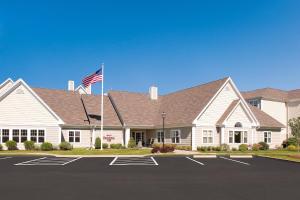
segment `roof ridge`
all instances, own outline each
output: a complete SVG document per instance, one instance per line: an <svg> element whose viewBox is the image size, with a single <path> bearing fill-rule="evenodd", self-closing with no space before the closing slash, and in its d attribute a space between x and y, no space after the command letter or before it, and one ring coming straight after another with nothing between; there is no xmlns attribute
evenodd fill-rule
<svg viewBox="0 0 300 200"><path fill-rule="evenodd" d="M194 86L179 90L166 94L165 94L161 96L165 96L173 94L180 92L181 92L193 89L199 87L201 87L207 85L212 84L216 82L226 80L230 78L229 76L227 77L213 81L198 85Z"/></svg>

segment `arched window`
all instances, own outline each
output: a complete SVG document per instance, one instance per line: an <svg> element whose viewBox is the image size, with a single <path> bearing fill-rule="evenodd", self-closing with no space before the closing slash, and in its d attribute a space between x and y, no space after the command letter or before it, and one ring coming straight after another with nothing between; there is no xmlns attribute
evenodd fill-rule
<svg viewBox="0 0 300 200"><path fill-rule="evenodd" d="M235 124L235 127L239 128L242 127L242 123L238 122Z"/></svg>

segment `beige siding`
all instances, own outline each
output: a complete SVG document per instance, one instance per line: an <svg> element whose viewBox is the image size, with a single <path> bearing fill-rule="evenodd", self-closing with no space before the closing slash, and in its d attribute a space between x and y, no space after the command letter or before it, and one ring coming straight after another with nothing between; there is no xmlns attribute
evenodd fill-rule
<svg viewBox="0 0 300 200"><path fill-rule="evenodd" d="M62 132L62 141L66 141L69 142L69 131L80 131L80 143L72 143L73 147L77 148L78 147L90 147L91 145L91 138L92 134L91 130L87 129L63 129Z"/></svg>
<svg viewBox="0 0 300 200"><path fill-rule="evenodd" d="M119 129L121 130L105 130L103 131L103 135L104 139L103 142L109 144L116 144L118 143L123 144L124 142L124 137L123 130ZM97 129L95 132L95 137L100 137L100 130ZM106 137L110 137L114 138L110 141L104 138Z"/></svg>
<svg viewBox="0 0 300 200"><path fill-rule="evenodd" d="M13 125L54 125L58 123L56 118L31 94L22 84L20 86L0 102L0 109L1 113L0 118L0 124Z"/></svg>
<svg viewBox="0 0 300 200"><path fill-rule="evenodd" d="M220 132L217 131L216 127L212 126L207 126L209 127L196 127L195 143L197 147L206 146L219 146L220 144ZM213 132L213 143L211 144L203 143L203 131L206 130L212 130Z"/></svg>
<svg viewBox="0 0 300 200"><path fill-rule="evenodd" d="M197 124L198 126L203 125L215 125L222 115L232 102L234 100L238 99L238 97L236 93L230 83L227 83L227 84L214 100L210 106L206 109L200 118L199 120L198 118Z"/></svg>
<svg viewBox="0 0 300 200"><path fill-rule="evenodd" d="M10 82L6 84L1 88L0 89L0 94L2 94L6 92L6 91L14 84Z"/></svg>
<svg viewBox="0 0 300 200"><path fill-rule="evenodd" d="M251 127L252 123L251 119L249 117L246 113L246 111L242 108L241 104L240 104L229 117L225 123L226 127L234 127L237 122L238 122L242 123L243 127Z"/></svg>
<svg viewBox="0 0 300 200"><path fill-rule="evenodd" d="M288 124L287 123L287 111L286 104L282 102L279 102L267 100L261 100L261 110L265 112L271 116L275 119L282 123L284 125Z"/></svg>
<svg viewBox="0 0 300 200"><path fill-rule="evenodd" d="M282 142L286 139L285 131L284 129L282 130L270 130L272 133L271 139L271 143L269 143L270 147L271 148L275 148L281 146ZM263 142L264 140L264 132L266 131L270 131L268 130L260 130L256 132L256 143Z"/></svg>
<svg viewBox="0 0 300 200"><path fill-rule="evenodd" d="M170 144L172 143L171 136L171 130L180 130L181 136L180 143L176 145L183 146L191 146L191 136L192 128L190 127L183 127L181 128L177 128L165 129L165 143ZM146 135L147 140L149 140L152 138L153 138L155 143L157 143L157 131L160 130L160 129L156 130L147 130Z"/></svg>

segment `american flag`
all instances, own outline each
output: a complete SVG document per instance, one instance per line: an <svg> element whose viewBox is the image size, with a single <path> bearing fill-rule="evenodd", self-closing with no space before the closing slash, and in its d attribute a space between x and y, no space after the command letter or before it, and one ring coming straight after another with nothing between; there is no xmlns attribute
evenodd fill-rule
<svg viewBox="0 0 300 200"><path fill-rule="evenodd" d="M102 69L102 68L100 69L93 74L84 78L82 82L85 87L86 87L94 83L99 82L103 80Z"/></svg>

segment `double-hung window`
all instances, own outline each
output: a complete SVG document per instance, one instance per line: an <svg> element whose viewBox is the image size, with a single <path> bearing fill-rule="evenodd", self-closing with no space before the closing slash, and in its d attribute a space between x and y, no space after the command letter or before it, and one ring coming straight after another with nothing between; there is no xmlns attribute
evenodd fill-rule
<svg viewBox="0 0 300 200"><path fill-rule="evenodd" d="M179 144L181 139L181 137L180 130L171 130L171 137L172 143L177 144Z"/></svg>
<svg viewBox="0 0 300 200"><path fill-rule="evenodd" d="M37 130L30 130L30 140L34 142L37 142Z"/></svg>
<svg viewBox="0 0 300 200"><path fill-rule="evenodd" d="M248 135L247 131L244 131L244 136L243 134L244 138L243 136L244 141L242 142L247 143L248 143Z"/></svg>
<svg viewBox="0 0 300 200"><path fill-rule="evenodd" d="M165 139L164 132L162 131L157 131L157 142L160 143L164 142L164 137Z"/></svg>
<svg viewBox="0 0 300 200"><path fill-rule="evenodd" d="M4 143L9 140L9 131L10 133L9 129L2 129L1 134L2 139L1 137L2 141L1 139L2 143Z"/></svg>
<svg viewBox="0 0 300 200"><path fill-rule="evenodd" d="M45 142L45 131L43 130L38 130L38 143L42 143Z"/></svg>
<svg viewBox="0 0 300 200"><path fill-rule="evenodd" d="M21 141L22 143L26 141L27 141L27 130L25 129L21 129Z"/></svg>
<svg viewBox="0 0 300 200"><path fill-rule="evenodd" d="M271 131L268 131L264 132L264 142L267 143L271 143L272 139L272 132Z"/></svg>
<svg viewBox="0 0 300 200"><path fill-rule="evenodd" d="M234 135L233 131L229 131L229 143L233 143Z"/></svg>
<svg viewBox="0 0 300 200"><path fill-rule="evenodd" d="M80 143L80 131L69 131L69 142L72 143Z"/></svg>
<svg viewBox="0 0 300 200"><path fill-rule="evenodd" d="M13 141L14 141L18 143L20 142L20 130L18 129L13 129L12 131L13 137Z"/></svg>
<svg viewBox="0 0 300 200"><path fill-rule="evenodd" d="M30 130L30 140L37 143L41 143L45 142L45 130L41 130L34 129Z"/></svg>
<svg viewBox="0 0 300 200"><path fill-rule="evenodd" d="M206 144L212 144L213 142L213 131L211 130L203 130L203 143Z"/></svg>

